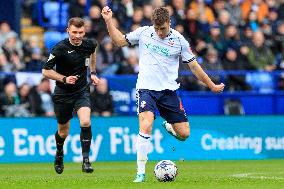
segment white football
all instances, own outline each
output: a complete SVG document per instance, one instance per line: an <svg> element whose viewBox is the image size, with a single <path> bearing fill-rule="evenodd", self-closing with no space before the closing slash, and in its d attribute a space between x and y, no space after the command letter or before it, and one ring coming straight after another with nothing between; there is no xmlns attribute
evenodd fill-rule
<svg viewBox="0 0 284 189"><path fill-rule="evenodd" d="M163 160L159 162L158 162L155 167L154 172L156 179L161 182L169 182L174 181L178 173L178 171L177 167L174 162L173 162L169 160Z"/></svg>

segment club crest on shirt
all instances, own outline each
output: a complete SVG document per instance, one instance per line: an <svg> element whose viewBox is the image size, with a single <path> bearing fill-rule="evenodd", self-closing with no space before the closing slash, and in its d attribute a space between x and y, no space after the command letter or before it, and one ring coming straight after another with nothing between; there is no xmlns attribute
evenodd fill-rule
<svg viewBox="0 0 284 189"><path fill-rule="evenodd" d="M140 104L140 107L143 108L146 106L146 101L142 101Z"/></svg>
<svg viewBox="0 0 284 189"><path fill-rule="evenodd" d="M173 46L175 43L171 37L168 42L169 47L170 46Z"/></svg>

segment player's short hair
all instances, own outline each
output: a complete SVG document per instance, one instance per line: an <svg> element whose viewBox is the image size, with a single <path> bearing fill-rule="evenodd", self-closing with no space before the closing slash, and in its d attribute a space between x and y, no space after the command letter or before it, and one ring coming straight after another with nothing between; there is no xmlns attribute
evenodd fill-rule
<svg viewBox="0 0 284 189"><path fill-rule="evenodd" d="M169 12L167 8L163 7L159 7L159 8L154 9L151 20L152 20L152 24L159 26L163 25L165 22L169 22L170 20Z"/></svg>
<svg viewBox="0 0 284 189"><path fill-rule="evenodd" d="M84 26L84 20L82 18L76 17L72 17L74 18L69 19L68 24L68 28L72 25L78 28L80 28Z"/></svg>

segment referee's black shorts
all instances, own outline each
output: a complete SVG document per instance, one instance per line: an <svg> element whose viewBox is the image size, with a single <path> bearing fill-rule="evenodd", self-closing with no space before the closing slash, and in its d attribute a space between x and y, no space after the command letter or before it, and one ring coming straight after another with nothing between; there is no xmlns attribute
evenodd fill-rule
<svg viewBox="0 0 284 189"><path fill-rule="evenodd" d="M56 93L56 89L54 93L52 98L54 103L54 110L58 124L64 124L68 122L73 116L73 112L76 111L76 112L82 107L87 107L91 108L90 96L90 92L88 90L84 90L79 92L75 94L65 93L67 94L62 93L62 90L60 93Z"/></svg>

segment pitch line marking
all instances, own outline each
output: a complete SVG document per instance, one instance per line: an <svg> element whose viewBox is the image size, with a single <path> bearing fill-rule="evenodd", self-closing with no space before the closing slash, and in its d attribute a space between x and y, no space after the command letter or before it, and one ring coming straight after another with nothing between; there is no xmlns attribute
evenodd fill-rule
<svg viewBox="0 0 284 189"><path fill-rule="evenodd" d="M239 174L235 174L231 175L232 177L239 178L244 178L259 179L275 180L283 180L284 182L284 177L268 176L264 176L260 174L267 174L265 173L241 173ZM260 176L257 176L258 175Z"/></svg>

